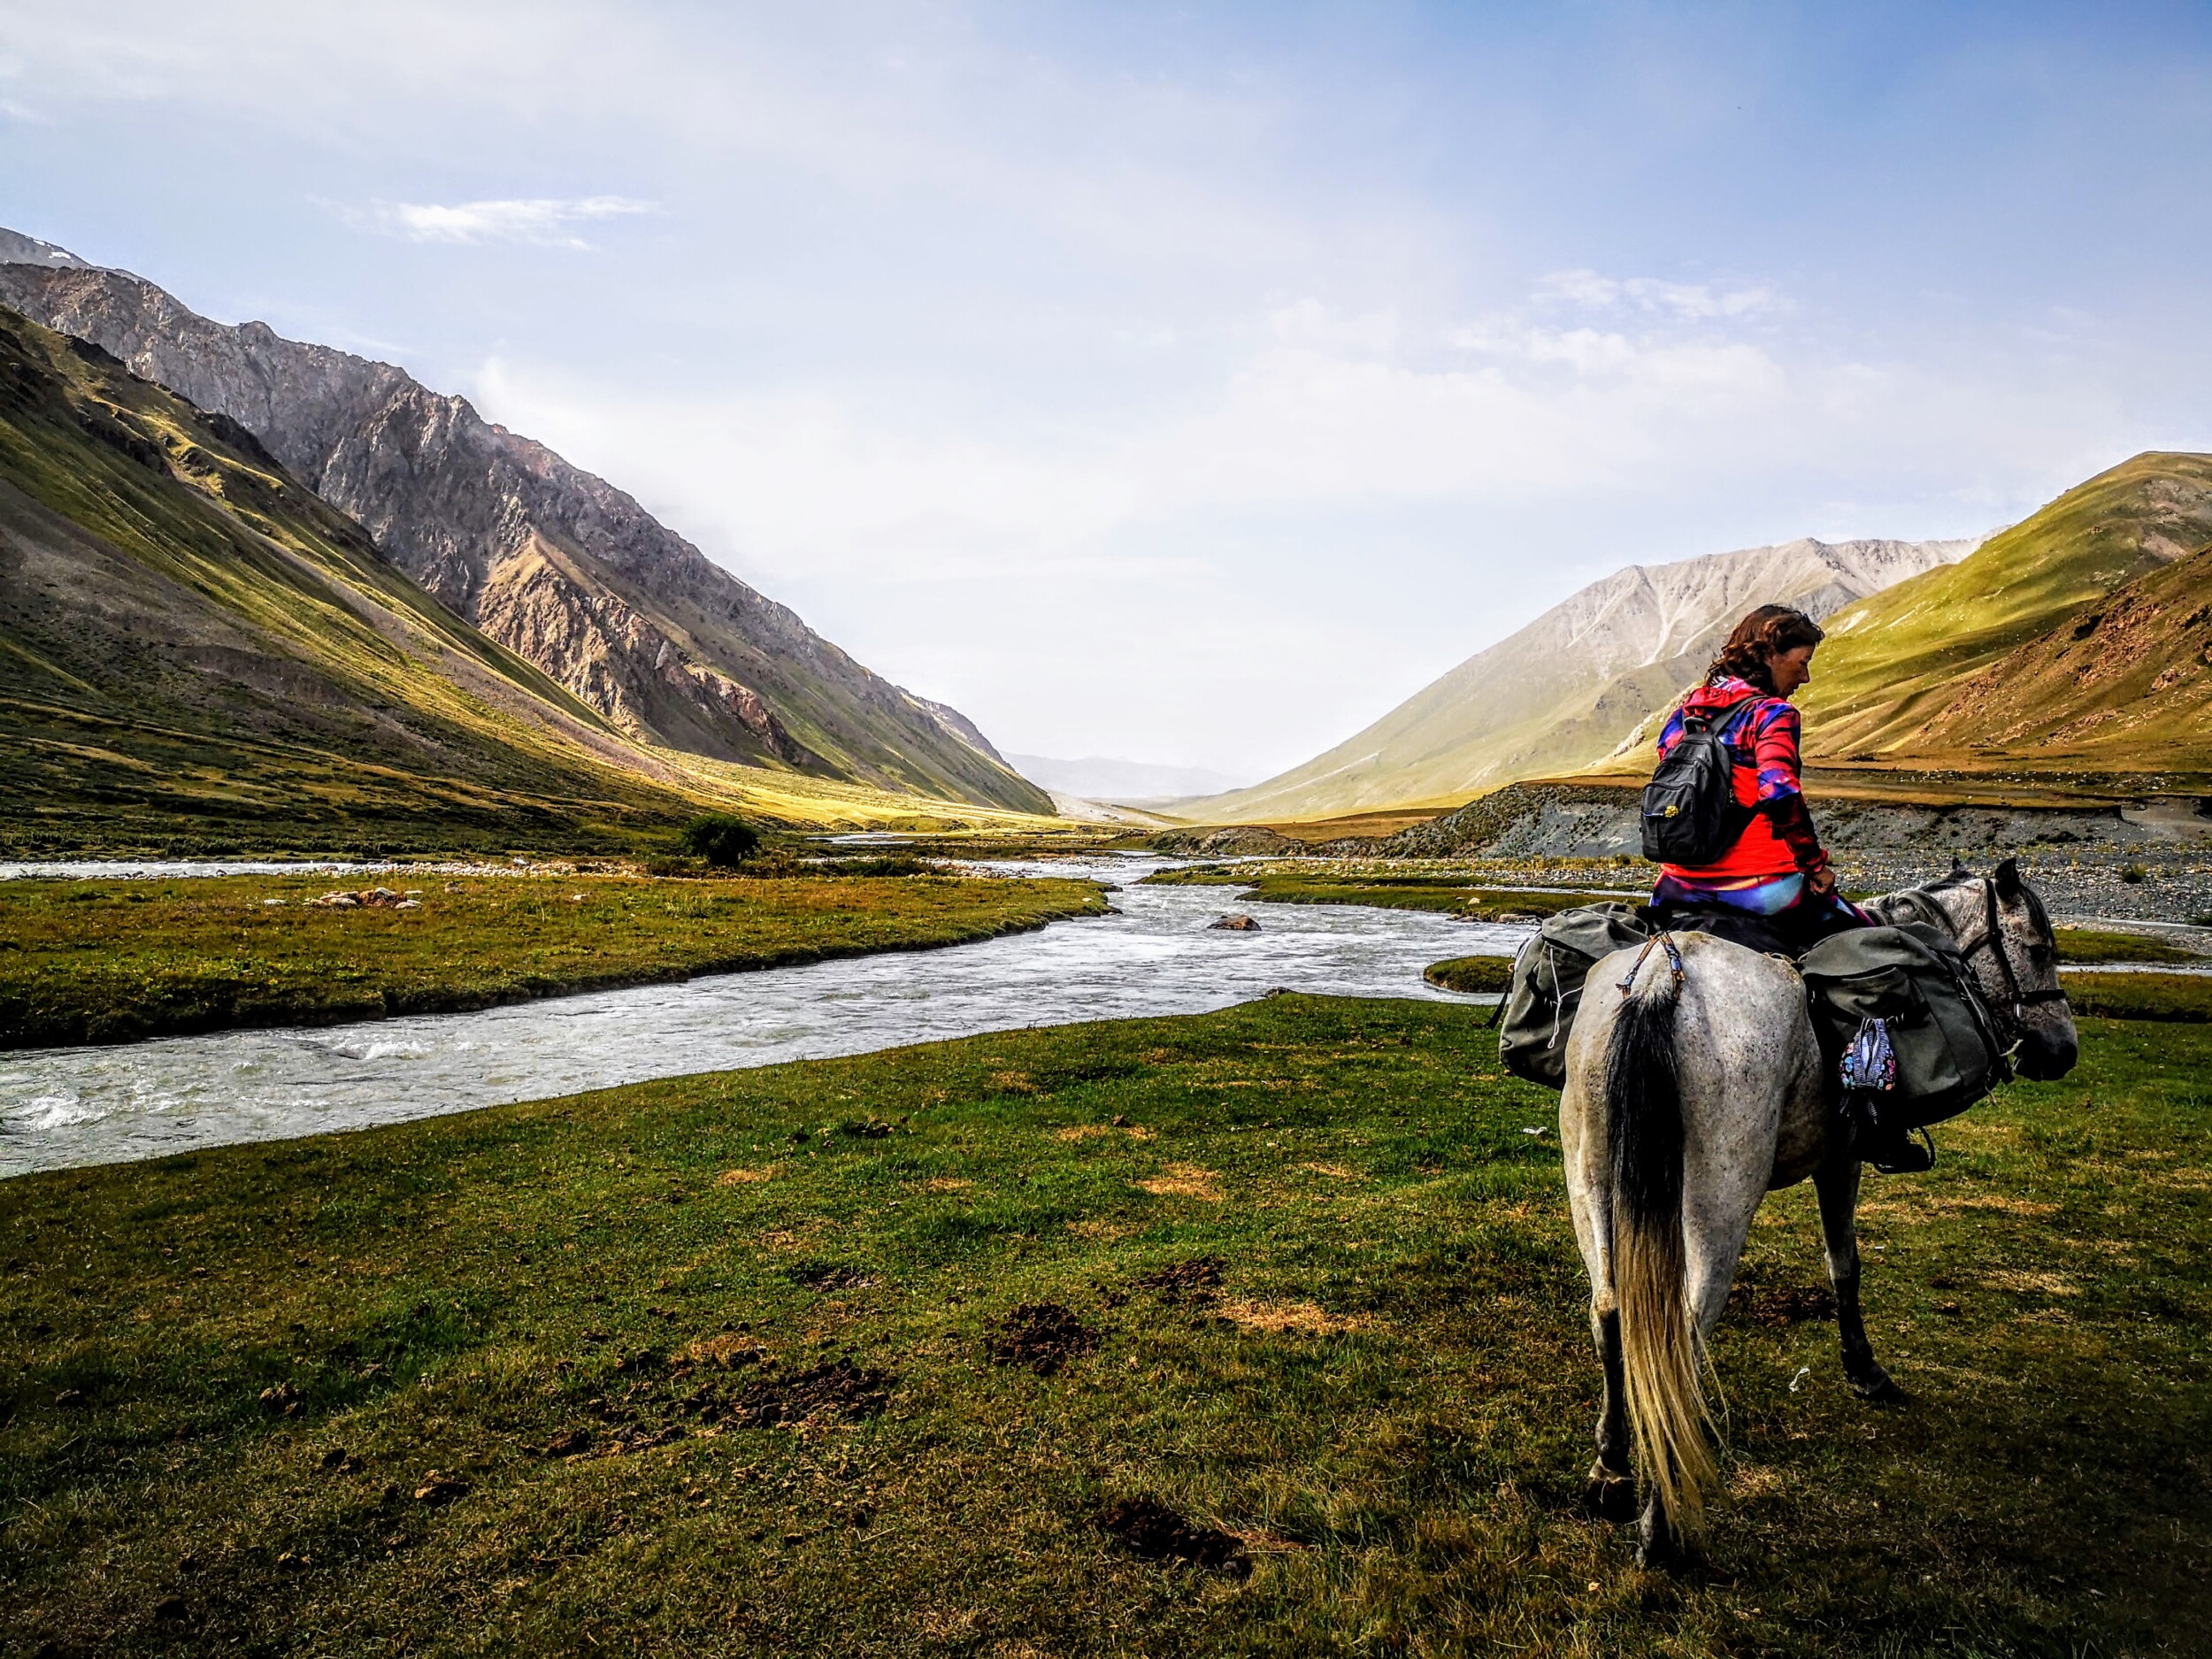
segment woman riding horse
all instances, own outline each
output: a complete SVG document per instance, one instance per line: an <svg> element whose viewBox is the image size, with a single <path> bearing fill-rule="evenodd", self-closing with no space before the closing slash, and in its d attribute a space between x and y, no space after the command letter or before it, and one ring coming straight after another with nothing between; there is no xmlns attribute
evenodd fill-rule
<svg viewBox="0 0 2212 1659"><path fill-rule="evenodd" d="M1737 625L1700 685L1690 692L1663 727L1656 747L1663 758L1684 735L1686 719L1703 715L1734 757L1732 779L1743 827L1727 849L1709 864L1695 866L1662 864L1650 902L1655 922L1668 931L1708 933L1763 952L1795 958L1833 933L1874 926L1873 919L1838 893L1829 856L1820 842L1803 797L1801 775L1801 719L1789 699L1812 678L1810 662L1824 632L1800 611L1770 603L1754 610ZM1921 1173L1932 1166L1932 1153L1902 1129L1880 1135L1862 1123L1857 1156L1890 1173Z"/></svg>
<svg viewBox="0 0 2212 1659"><path fill-rule="evenodd" d="M1730 848L1710 864L1692 867L1663 864L1651 899L1655 920L1671 930L1707 932L1761 950L1795 957L1833 932L1871 925L1870 919L1838 893L1829 858L1815 831L1801 791L1800 716L1788 699L1811 679L1810 660L1824 633L1809 618L1794 609L1765 604L1740 620L1707 672L1662 728L1657 749L1663 758L1683 736L1686 719L1703 715L1734 756L1733 792L1744 826Z"/></svg>
<svg viewBox="0 0 2212 1659"><path fill-rule="evenodd" d="M1839 897L1798 792L1796 715L1786 696L1803 682L1819 630L1800 614L1770 606L1747 617L1694 699L1733 708L1731 730L1750 763L1734 768L1739 802L1755 818L1717 864L1663 871L1653 902L1666 933L1594 963L1568 1035L1560 1142L1574 1228L1592 1282L1591 1318L1606 1381L1589 1495L1599 1514L1625 1519L1637 1507L1632 1461L1645 1479L1639 1556L1667 1562L1701 1530L1703 1496L1717 1477L1701 1379L1705 1341L1718 1321L1753 1219L1765 1194L1809 1179L1815 1183L1848 1384L1863 1398L1893 1398L1898 1392L1869 1344L1859 1305L1860 1262L1854 1218L1864 1148L1834 1110L1794 954L1839 927L1914 921L1940 928L1980 982L2019 1074L2034 1079L2061 1077L2075 1064L2078 1038L2056 976L2056 945L2047 912L2010 859L1986 878L1959 872L1929 886L1853 906Z"/></svg>

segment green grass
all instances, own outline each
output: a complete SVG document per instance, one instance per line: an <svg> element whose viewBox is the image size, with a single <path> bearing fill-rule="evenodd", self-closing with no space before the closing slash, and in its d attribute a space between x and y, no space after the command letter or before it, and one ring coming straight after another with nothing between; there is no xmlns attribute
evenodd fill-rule
<svg viewBox="0 0 2212 1659"><path fill-rule="evenodd" d="M2078 1014L2133 1020L2202 1023L2212 1020L2212 977L2157 973L2081 972L2066 974L2062 981L2070 1002Z"/></svg>
<svg viewBox="0 0 2212 1659"><path fill-rule="evenodd" d="M1589 903L1617 899L1617 893L1534 891L1479 886L1469 881L1420 872L1364 873L1350 877L1305 872L1265 872L1239 874L1230 866L1197 865L1161 871L1145 878L1146 882L1167 885L1220 885L1249 887L1248 898L1270 902L1346 904L1419 910L1491 920L1507 917L1541 918Z"/></svg>
<svg viewBox="0 0 2212 1659"><path fill-rule="evenodd" d="M1440 987L1464 994L1502 994L1509 988L1514 959L1510 956L1480 956L1444 960L1430 964L1424 972L1425 979Z"/></svg>
<svg viewBox="0 0 2212 1659"><path fill-rule="evenodd" d="M395 1014L470 1009L565 993L883 950L956 944L1105 910L1102 892L1091 882L942 877L682 879L576 875L439 878L388 874L99 881L19 880L0 884L0 1048L116 1041L242 1025L319 1024ZM304 902L326 892L376 884L420 894L419 910L320 909Z"/></svg>
<svg viewBox="0 0 2212 1659"><path fill-rule="evenodd" d="M2170 964L2212 966L2212 955L2171 944L2154 937L2127 932L2086 928L2062 927L2055 929L2059 960L2064 964L2131 963L2143 964Z"/></svg>
<svg viewBox="0 0 2212 1659"><path fill-rule="evenodd" d="M1556 1161L1551 1095L1500 1076L1477 1009L1281 996L1208 1017L1007 1033L874 1056L695 1078L342 1135L16 1179L1 1186L0 1626L23 1651L369 1653L2113 1655L2189 1650L2212 1614L2202 1451L2212 1426L2206 1354L2209 1032L2088 1022L2083 1065L2061 1085L2016 1086L1939 1132L1946 1159L1932 1178L1872 1180L1865 1211L1870 1327L1913 1402L1869 1409L1843 1386L1830 1324L1806 1315L1821 1277L1815 1208L1802 1187L1769 1200L1715 1349L1730 1448L1709 1570L1674 1580L1640 1571L1624 1533L1580 1513L1598 1381ZM1141 1494L1247 1540L1248 1578L1135 1560L1095 1525L1105 1505ZM882 1376L880 1412L754 1427L731 1408L839 1356ZM1068 1308L1094 1339L1051 1377L992 1362L1010 1310L1048 1301ZM1218 1289L1176 1301L1155 1274L1217 1261Z"/></svg>

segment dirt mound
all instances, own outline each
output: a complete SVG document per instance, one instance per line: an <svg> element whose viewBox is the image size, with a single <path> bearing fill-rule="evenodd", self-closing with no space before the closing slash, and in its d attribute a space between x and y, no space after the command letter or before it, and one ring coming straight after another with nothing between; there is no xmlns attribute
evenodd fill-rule
<svg viewBox="0 0 2212 1659"><path fill-rule="evenodd" d="M1042 1376L1052 1376L1065 1362L1092 1350L1097 1344L1097 1335L1068 1308L1051 1302L1015 1306L991 1331L987 1344L990 1359L999 1365L1022 1365Z"/></svg>
<svg viewBox="0 0 2212 1659"><path fill-rule="evenodd" d="M354 891L335 890L303 902L307 905L324 908L387 908L397 910L411 910L421 908L414 891L403 895L382 886Z"/></svg>
<svg viewBox="0 0 2212 1659"><path fill-rule="evenodd" d="M1158 1561L1174 1560L1219 1571L1233 1578L1247 1577L1252 1566L1241 1540L1217 1529L1195 1525L1149 1494L1119 1501L1104 1511L1098 1522L1103 1530L1141 1559Z"/></svg>
<svg viewBox="0 0 2212 1659"><path fill-rule="evenodd" d="M1824 1320L1836 1317L1837 1301L1832 1289L1824 1286L1794 1285L1769 1286L1739 1282L1731 1291L1724 1315L1733 1322L1754 1324L1778 1329L1813 1320Z"/></svg>
<svg viewBox="0 0 2212 1659"><path fill-rule="evenodd" d="M1211 1302L1221 1285L1225 1264L1221 1257L1207 1256L1176 1263L1137 1277L1133 1282L1140 1288L1150 1290L1164 1302Z"/></svg>
<svg viewBox="0 0 2212 1659"><path fill-rule="evenodd" d="M890 1373L855 1365L850 1360L840 1357L784 1378L764 1378L748 1385L728 1412L729 1419L749 1427L795 1424L823 1414L847 1420L858 1420L877 1415L884 1409L899 1379Z"/></svg>
<svg viewBox="0 0 2212 1659"><path fill-rule="evenodd" d="M1249 826L1166 831L1152 836L1151 844L1155 850L1176 856L1202 856L1269 855L1299 855L1306 850L1303 843L1266 827Z"/></svg>

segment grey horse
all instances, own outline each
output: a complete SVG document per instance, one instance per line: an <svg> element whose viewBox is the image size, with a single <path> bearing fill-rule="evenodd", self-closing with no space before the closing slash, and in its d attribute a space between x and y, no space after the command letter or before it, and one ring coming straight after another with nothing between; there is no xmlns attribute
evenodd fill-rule
<svg viewBox="0 0 2212 1659"><path fill-rule="evenodd" d="M1855 1217L1862 1171L1830 1110L1801 980L1787 963L1707 934L1669 934L1667 950L1622 950L1594 964L1569 1039L1560 1134L1574 1225L1592 1283L1591 1318L1606 1384L1588 1498L1598 1515L1622 1521L1636 1515L1635 1469L1645 1478L1638 1556L1651 1565L1675 1561L1703 1534L1705 1497L1717 1478L1701 1377L1706 1341L1721 1315L1754 1216L1765 1194L1810 1178L1816 1186L1848 1384L1869 1401L1900 1396L1864 1334ZM1956 869L1945 881L1873 900L1866 908L1883 921L1930 921L1948 930L1982 985L2020 1075L2040 1080L2065 1075L2078 1057L2077 1029L2057 983L2055 940L2045 908L2008 858L1986 878Z"/></svg>

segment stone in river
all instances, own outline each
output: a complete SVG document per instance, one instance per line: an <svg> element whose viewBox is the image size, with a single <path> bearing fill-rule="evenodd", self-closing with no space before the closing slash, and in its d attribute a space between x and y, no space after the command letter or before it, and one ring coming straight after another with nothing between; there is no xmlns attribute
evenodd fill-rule
<svg viewBox="0 0 2212 1659"><path fill-rule="evenodd" d="M1260 925L1248 915L1240 913L1225 916L1210 925L1211 929L1248 932L1261 931Z"/></svg>

